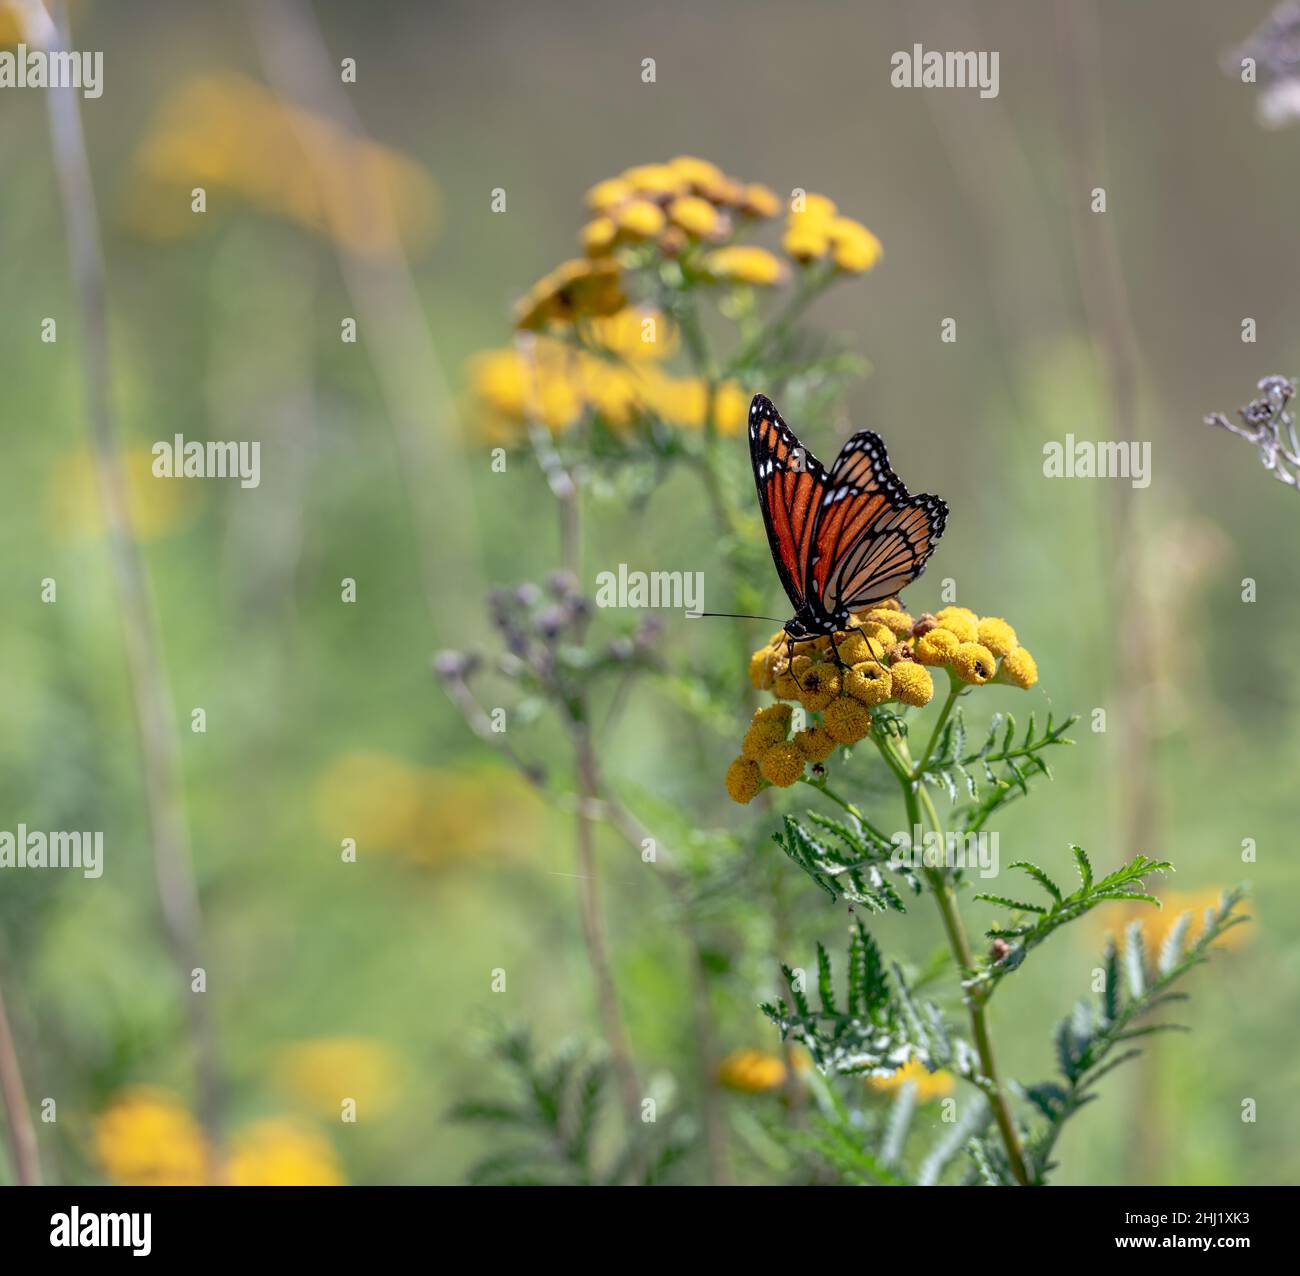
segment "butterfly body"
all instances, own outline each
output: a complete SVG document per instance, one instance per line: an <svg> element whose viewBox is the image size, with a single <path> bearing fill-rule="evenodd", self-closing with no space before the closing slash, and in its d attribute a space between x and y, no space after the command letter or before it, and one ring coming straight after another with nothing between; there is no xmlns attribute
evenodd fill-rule
<svg viewBox="0 0 1300 1276"><path fill-rule="evenodd" d="M749 413L749 439L756 486L774 563L795 614L783 625L789 640L801 640L830 635L848 628L851 615L897 594L921 574L944 528L948 508L941 498L929 494L911 495L890 468L883 440L872 431L859 431L846 442L829 472L800 442L768 398L756 394Z"/></svg>

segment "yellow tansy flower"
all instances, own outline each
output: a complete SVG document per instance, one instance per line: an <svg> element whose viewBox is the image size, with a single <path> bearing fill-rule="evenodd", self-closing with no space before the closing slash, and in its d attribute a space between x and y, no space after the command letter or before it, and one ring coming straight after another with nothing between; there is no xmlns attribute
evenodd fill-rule
<svg viewBox="0 0 1300 1276"><path fill-rule="evenodd" d="M756 718L747 730L742 742L741 752L743 757L758 762L772 747L786 738L787 728L785 724L777 720Z"/></svg>
<svg viewBox="0 0 1300 1276"><path fill-rule="evenodd" d="M178 1097L165 1091L140 1086L120 1092L93 1122L93 1141L95 1157L111 1179L126 1186L189 1186L203 1184L209 1151L201 1128Z"/></svg>
<svg viewBox="0 0 1300 1276"><path fill-rule="evenodd" d="M1007 683L1026 690L1032 688L1038 680L1038 673L1036 663L1029 651L1023 647L1018 647L1003 657L996 681Z"/></svg>
<svg viewBox="0 0 1300 1276"><path fill-rule="evenodd" d="M859 700L850 695L844 695L833 701L823 713L823 723L828 734L839 744L852 744L864 739L871 731L871 715L866 706Z"/></svg>
<svg viewBox="0 0 1300 1276"><path fill-rule="evenodd" d="M581 317L611 315L626 307L627 299L623 292L618 267L608 258L576 259L563 263L532 287L515 307L515 324L518 329L537 331L552 323L567 323Z"/></svg>
<svg viewBox="0 0 1300 1276"><path fill-rule="evenodd" d="M820 763L827 760L838 746L823 726L815 726L796 733L792 740L800 749L810 763Z"/></svg>
<svg viewBox="0 0 1300 1276"><path fill-rule="evenodd" d="M924 1103L949 1096L955 1090L955 1079L951 1073L941 1069L930 1073L920 1061L914 1058L890 1075L885 1077L873 1076L868 1078L868 1084L875 1090L886 1093L896 1090L909 1083L915 1085L917 1102Z"/></svg>
<svg viewBox="0 0 1300 1276"><path fill-rule="evenodd" d="M356 1103L358 1115L366 1119L382 1116L392 1110L400 1094L404 1081L401 1060L394 1049L382 1042L364 1037L339 1036L305 1040L282 1048L276 1056L275 1070L282 1089L296 1099L304 1102L326 1119L339 1119L342 1101L349 1099Z"/></svg>
<svg viewBox="0 0 1300 1276"><path fill-rule="evenodd" d="M914 646L916 660L924 665L937 666L945 665L952 660L960 644L958 638L949 630L937 627L928 631L915 641Z"/></svg>
<svg viewBox="0 0 1300 1276"><path fill-rule="evenodd" d="M583 227L579 237L584 253L589 257L602 257L612 252L615 245L617 226L609 216L599 216Z"/></svg>
<svg viewBox="0 0 1300 1276"><path fill-rule="evenodd" d="M777 216L781 208L781 202L777 195L765 186L755 183L744 185L739 203L740 212L747 216L769 218Z"/></svg>
<svg viewBox="0 0 1300 1276"><path fill-rule="evenodd" d="M996 617L983 617L978 622L978 633L977 640L997 656L1006 656L1019 646L1015 630L1003 619Z"/></svg>
<svg viewBox="0 0 1300 1276"><path fill-rule="evenodd" d="M765 249L751 245L732 245L713 250L704 257L700 267L705 273L716 280L745 283L757 286L771 286L782 282L786 275L786 269L779 259Z"/></svg>
<svg viewBox="0 0 1300 1276"><path fill-rule="evenodd" d="M892 674L890 670L877 663L868 661L855 665L844 677L844 690L849 695L870 707L885 703L893 694Z"/></svg>
<svg viewBox="0 0 1300 1276"><path fill-rule="evenodd" d="M914 623L913 618L906 612L898 608L880 607L865 614L864 621L884 626L897 635L906 635L912 630Z"/></svg>
<svg viewBox="0 0 1300 1276"><path fill-rule="evenodd" d="M798 224L789 226L784 233L782 240L782 248L791 258L805 264L825 256L830 246L830 241L824 226L818 222L806 225Z"/></svg>
<svg viewBox="0 0 1300 1276"><path fill-rule="evenodd" d="M769 782L778 787L788 787L794 784L803 773L806 761L805 756L798 745L792 741L783 741L770 748L763 756L759 765L762 774Z"/></svg>
<svg viewBox="0 0 1300 1276"><path fill-rule="evenodd" d="M796 659L794 672L796 680L800 685L799 701L808 712L821 712L840 694L841 679L835 668L827 664L812 665L804 669Z"/></svg>
<svg viewBox="0 0 1300 1276"><path fill-rule="evenodd" d="M890 666L893 697L901 703L915 707L923 707L932 699L934 692L933 681L928 669L914 661L897 661Z"/></svg>
<svg viewBox="0 0 1300 1276"><path fill-rule="evenodd" d="M622 178L610 178L598 183L588 191L585 198L588 207L597 212L607 212L635 196L635 190L630 182Z"/></svg>
<svg viewBox="0 0 1300 1276"><path fill-rule="evenodd" d="M667 210L669 218L684 231L697 237L706 238L724 234L728 225L727 221L708 200L693 195L678 197L669 204Z"/></svg>
<svg viewBox="0 0 1300 1276"><path fill-rule="evenodd" d="M725 786L731 799L740 804L748 804L761 789L761 774L757 763L743 756L735 759L728 768L725 779Z"/></svg>
<svg viewBox="0 0 1300 1276"><path fill-rule="evenodd" d="M235 1136L228 1168L229 1182L235 1186L338 1186L344 1182L331 1145L323 1136L308 1127L287 1119L269 1119L256 1122Z"/></svg>
<svg viewBox="0 0 1300 1276"><path fill-rule="evenodd" d="M952 632L960 642L978 642L978 618L974 612L968 609L949 605L935 614L935 620L939 626Z"/></svg>
<svg viewBox="0 0 1300 1276"><path fill-rule="evenodd" d="M828 225L828 234L831 242L833 260L839 269L848 273L864 273L872 269L882 255L882 247L876 236L860 223L848 218L836 218Z"/></svg>
<svg viewBox="0 0 1300 1276"><path fill-rule="evenodd" d="M779 1087L785 1082L786 1070L784 1061L778 1056L755 1049L740 1049L728 1054L719 1065L718 1080L724 1087L744 1093L762 1093Z"/></svg>
<svg viewBox="0 0 1300 1276"><path fill-rule="evenodd" d="M646 199L633 199L613 210L612 217L620 232L636 239L649 239L655 237L664 229L666 222L665 214L659 205Z"/></svg>
<svg viewBox="0 0 1300 1276"><path fill-rule="evenodd" d="M997 660L990 651L980 643L972 642L963 642L958 647L951 659L950 667L954 675L963 681L975 685L982 685L990 680L997 671Z"/></svg>
<svg viewBox="0 0 1300 1276"><path fill-rule="evenodd" d="M636 193L657 200L666 199L684 191L685 183L680 175L668 164L648 164L630 168L623 173L623 179L629 183Z"/></svg>

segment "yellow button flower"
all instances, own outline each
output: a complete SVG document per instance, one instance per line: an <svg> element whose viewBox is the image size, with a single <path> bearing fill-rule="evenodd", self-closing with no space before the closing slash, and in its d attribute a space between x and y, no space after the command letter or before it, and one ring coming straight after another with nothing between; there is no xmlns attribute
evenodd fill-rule
<svg viewBox="0 0 1300 1276"><path fill-rule="evenodd" d="M685 183L680 175L668 164L649 164L632 167L623 173L623 179L630 184L636 193L652 199L665 199L680 193L684 193Z"/></svg>
<svg viewBox="0 0 1300 1276"><path fill-rule="evenodd" d="M623 292L617 264L607 258L594 259L576 259L563 263L536 284L515 307L515 326L522 330L539 331L551 323L568 323L578 318L613 314L627 306L627 299Z"/></svg>
<svg viewBox="0 0 1300 1276"><path fill-rule="evenodd" d="M915 622L910 614L898 608L880 607L865 614L864 622L881 625L887 628L894 634L901 636L910 633Z"/></svg>
<svg viewBox="0 0 1300 1276"><path fill-rule="evenodd" d="M779 259L765 249L750 245L732 245L709 252L701 262L701 269L712 278L721 281L745 283L757 286L771 286L782 282L786 275L786 269Z"/></svg>
<svg viewBox="0 0 1300 1276"><path fill-rule="evenodd" d="M228 1170L229 1182L235 1186L338 1186L344 1182L331 1145L323 1136L305 1125L287 1119L268 1119L256 1122L236 1135Z"/></svg>
<svg viewBox="0 0 1300 1276"><path fill-rule="evenodd" d="M677 197L667 206L668 217L681 229L691 235L702 238L714 237L725 233L728 222L707 199L694 195Z"/></svg>
<svg viewBox="0 0 1300 1276"><path fill-rule="evenodd" d="M844 689L846 693L869 707L885 703L893 695L891 671L874 662L864 662L854 666L844 677Z"/></svg>
<svg viewBox="0 0 1300 1276"><path fill-rule="evenodd" d="M954 675L963 681L975 685L982 685L990 680L997 671L996 659L986 646L975 642L962 642L952 657L950 667Z"/></svg>
<svg viewBox="0 0 1300 1276"><path fill-rule="evenodd" d="M848 273L863 273L872 269L882 255L882 247L877 237L863 225L849 218L836 218L830 222L827 229L832 248L832 255L836 265L839 269Z"/></svg>
<svg viewBox="0 0 1300 1276"><path fill-rule="evenodd" d="M750 660L749 671L750 682L757 690L767 690L771 688L773 681L773 659L774 653L771 647L763 647L753 653Z"/></svg>
<svg viewBox="0 0 1300 1276"><path fill-rule="evenodd" d="M928 669L914 661L897 661L890 667L893 695L896 700L904 704L915 707L923 707L932 699L934 692L933 681Z"/></svg>
<svg viewBox="0 0 1300 1276"><path fill-rule="evenodd" d="M853 744L863 739L871 732L871 715L866 706L859 700L850 695L844 695L833 701L822 714L826 732L839 744Z"/></svg>
<svg viewBox="0 0 1300 1276"><path fill-rule="evenodd" d="M586 224L580 232L580 243L586 256L595 258L608 255L614 248L617 231L616 223L609 216L601 216Z"/></svg>
<svg viewBox="0 0 1300 1276"><path fill-rule="evenodd" d="M806 668L800 664L808 658L801 657L795 660L794 675L800 686L799 701L808 712L821 712L840 694L841 684L840 676L832 665L808 663Z"/></svg>
<svg viewBox="0 0 1300 1276"><path fill-rule="evenodd" d="M941 1069L931 1074L918 1059L913 1058L890 1075L885 1077L873 1076L868 1079L868 1084L878 1092L889 1093L909 1083L915 1085L917 1101L923 1103L949 1096L955 1090L955 1079L952 1074Z"/></svg>
<svg viewBox="0 0 1300 1276"><path fill-rule="evenodd" d="M960 642L978 642L978 618L974 612L968 609L949 605L934 615L937 624L953 633Z"/></svg>
<svg viewBox="0 0 1300 1276"><path fill-rule="evenodd" d="M995 617L984 617L978 621L978 641L998 656L1005 656L1016 649L1019 644L1014 630L1005 620Z"/></svg>
<svg viewBox="0 0 1300 1276"><path fill-rule="evenodd" d="M1032 688L1038 680L1038 673L1036 663L1028 650L1023 647L1018 647L1003 657L997 680L1026 690Z"/></svg>
<svg viewBox="0 0 1300 1276"><path fill-rule="evenodd" d="M775 745L785 740L787 733L786 725L779 721L769 719L765 720L756 718L747 730L742 742L741 752L743 757L758 762Z"/></svg>
<svg viewBox="0 0 1300 1276"><path fill-rule="evenodd" d="M697 157L679 156L670 161L668 167L680 183L692 189L695 193L711 199L718 193L724 192L727 188L727 179L721 170L711 162Z"/></svg>
<svg viewBox="0 0 1300 1276"><path fill-rule="evenodd" d="M803 195L801 208L793 205L788 219L792 225L801 220L808 224L816 222L828 225L838 214L837 205L827 196L813 192L807 192Z"/></svg>
<svg viewBox="0 0 1300 1276"><path fill-rule="evenodd" d="M796 261L806 264L825 256L829 249L830 242L824 226L818 222L806 225L797 224L788 227L783 236L782 245L785 252Z"/></svg>
<svg viewBox="0 0 1300 1276"><path fill-rule="evenodd" d="M634 185L622 178L611 178L600 182L588 190L585 199L588 207L597 212L607 212L632 198L635 193Z"/></svg>
<svg viewBox="0 0 1300 1276"><path fill-rule="evenodd" d="M719 1066L718 1075L719 1082L727 1088L744 1093L760 1093L776 1089L785 1082L786 1068L783 1060L778 1056L754 1049L741 1049L732 1052L724 1058Z"/></svg>
<svg viewBox="0 0 1300 1276"><path fill-rule="evenodd" d="M798 732L792 737L795 743L810 763L819 763L826 761L838 746L823 726L815 726Z"/></svg>
<svg viewBox="0 0 1300 1276"><path fill-rule="evenodd" d="M757 763L742 756L735 759L728 768L725 778L725 786L730 797L739 804L748 804L762 787L760 771Z"/></svg>
<svg viewBox="0 0 1300 1276"><path fill-rule="evenodd" d="M620 232L636 239L649 239L658 235L666 226L666 219L663 211L657 204L645 199L633 199L613 210L612 216Z"/></svg>
<svg viewBox="0 0 1300 1276"><path fill-rule="evenodd" d="M937 627L926 632L914 643L915 657L921 664L933 666L946 665L951 661L960 645L958 638L949 630Z"/></svg>
<svg viewBox="0 0 1300 1276"><path fill-rule="evenodd" d="M740 197L740 212L746 216L764 218L771 218L777 216L781 208L781 202L778 196L763 184L752 183L744 186Z"/></svg>
<svg viewBox="0 0 1300 1276"><path fill-rule="evenodd" d="M177 1097L165 1091L138 1086L118 1093L105 1111L93 1120L93 1143L96 1157L110 1179L128 1186L192 1186L204 1183L208 1149L200 1126Z"/></svg>
<svg viewBox="0 0 1300 1276"><path fill-rule="evenodd" d="M778 787L789 787L795 783L803 773L806 761L805 756L798 745L792 741L783 741L770 748L763 756L759 765L762 774L769 782Z"/></svg>

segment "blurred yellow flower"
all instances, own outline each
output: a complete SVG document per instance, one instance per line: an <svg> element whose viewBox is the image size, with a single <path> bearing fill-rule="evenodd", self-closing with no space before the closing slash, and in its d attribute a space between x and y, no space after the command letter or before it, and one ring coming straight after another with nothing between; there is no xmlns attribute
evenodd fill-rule
<svg viewBox="0 0 1300 1276"><path fill-rule="evenodd" d="M452 771L421 766L383 752L355 752L341 755L322 772L315 787L316 818L322 833L337 843L348 837L356 840L358 855L379 851L397 853L418 864L443 866L484 856L512 852L527 845L545 813L540 800L523 779L504 767L493 765L474 770Z"/></svg>
<svg viewBox="0 0 1300 1276"><path fill-rule="evenodd" d="M202 484L182 478L155 478L152 471L153 457L148 449L132 449L122 457L125 474L127 509L133 536L138 542L149 542L187 527L195 518L202 503ZM68 539L98 538L106 532L94 460L88 449L66 454L57 461L48 481L46 504L48 519L57 533Z"/></svg>
<svg viewBox="0 0 1300 1276"><path fill-rule="evenodd" d="M286 219L357 254L375 257L422 252L432 242L437 224L438 191L423 166L392 149L353 135L326 119L286 102L252 79L231 71L192 78L162 104L153 128L132 159L132 173L124 188L124 216L129 228L149 237L172 238L197 232L205 220L191 208L191 189L204 187L210 214L229 200L242 201L261 213Z"/></svg>
<svg viewBox="0 0 1300 1276"><path fill-rule="evenodd" d="M783 1058L757 1049L748 1048L733 1051L720 1062L718 1073L719 1082L727 1088L744 1093L760 1093L776 1089L785 1082L786 1068Z"/></svg>
<svg viewBox="0 0 1300 1276"><path fill-rule="evenodd" d="M633 199L613 210L612 217L619 231L633 238L646 239L653 238L663 230L666 224L665 214L657 204L645 199Z"/></svg>
<svg viewBox="0 0 1300 1276"><path fill-rule="evenodd" d="M1129 925L1135 921L1140 923L1148 952L1155 956L1182 914L1190 912L1191 916L1184 943L1185 948L1195 942L1204 932L1206 911L1211 908L1217 912L1224 887L1213 886L1194 890L1174 890L1160 893L1161 909L1141 901L1123 901L1116 907L1097 910L1093 915L1095 928L1121 937ZM1256 933L1255 926L1237 925L1225 932L1215 946L1227 949L1238 948L1252 941Z"/></svg>
<svg viewBox="0 0 1300 1276"><path fill-rule="evenodd" d="M585 225L580 232L579 239L585 255L589 257L599 257L607 255L614 250L617 234L617 227L611 217L600 215Z"/></svg>
<svg viewBox="0 0 1300 1276"><path fill-rule="evenodd" d="M767 187L756 182L743 186L739 207L742 214L752 217L771 218L777 215L781 208L781 200Z"/></svg>
<svg viewBox="0 0 1300 1276"><path fill-rule="evenodd" d="M629 184L636 193L654 199L667 199L684 191L686 184L683 178L670 164L645 164L626 169L621 178Z"/></svg>
<svg viewBox="0 0 1300 1276"><path fill-rule="evenodd" d="M317 1132L291 1119L271 1118L256 1122L235 1134L227 1167L228 1182L234 1186L335 1186L344 1184L344 1180L330 1142Z"/></svg>
<svg viewBox="0 0 1300 1276"><path fill-rule="evenodd" d="M701 269L714 279L763 286L779 284L786 276L786 267L775 255L760 247L749 245L732 245L711 251L702 260Z"/></svg>
<svg viewBox="0 0 1300 1276"><path fill-rule="evenodd" d="M350 1099L356 1102L358 1116L363 1119L383 1116L393 1109L404 1082L402 1061L395 1050L383 1042L371 1038L340 1036L305 1040L285 1047L276 1054L274 1071L281 1088L289 1095L304 1102L326 1119L339 1119L343 1100Z"/></svg>
<svg viewBox="0 0 1300 1276"><path fill-rule="evenodd" d="M674 353L678 345L679 335L677 328L667 316L655 308L647 307L628 307L610 316L591 320L586 331L593 345L631 361L664 359Z"/></svg>
<svg viewBox="0 0 1300 1276"><path fill-rule="evenodd" d="M623 291L617 264L607 258L581 259L566 261L540 280L515 304L515 327L524 330L539 331L553 323L568 324L578 319L613 315L628 305Z"/></svg>
<svg viewBox="0 0 1300 1276"><path fill-rule="evenodd" d="M748 803L762 789L762 777L757 762L742 756L733 760L727 771L724 782L727 791L732 800L743 805Z"/></svg>
<svg viewBox="0 0 1300 1276"><path fill-rule="evenodd" d="M833 261L840 270L850 273L863 273L873 268L882 254L882 247L877 237L868 229L852 219L846 218L836 218L830 222L827 230L832 250Z"/></svg>
<svg viewBox="0 0 1300 1276"><path fill-rule="evenodd" d="M917 1101L923 1103L946 1097L954 1092L956 1078L950 1073L942 1069L930 1073L918 1059L913 1058L889 1076L872 1076L868 1078L869 1087L883 1093L892 1092L909 1083L915 1084Z"/></svg>
<svg viewBox="0 0 1300 1276"><path fill-rule="evenodd" d="M185 1186L203 1184L209 1150L201 1128L177 1096L160 1089L137 1087L120 1091L93 1122L94 1156L108 1176L117 1183L130 1186Z"/></svg>
<svg viewBox="0 0 1300 1276"><path fill-rule="evenodd" d="M808 225L793 225L787 228L782 239L782 247L789 256L803 265L825 256L830 247L830 240L823 224L816 223Z"/></svg>
<svg viewBox="0 0 1300 1276"><path fill-rule="evenodd" d="M689 234L701 238L716 237L726 233L729 221L720 214L713 204L700 196L683 196L675 199L668 206L668 216L676 225Z"/></svg>

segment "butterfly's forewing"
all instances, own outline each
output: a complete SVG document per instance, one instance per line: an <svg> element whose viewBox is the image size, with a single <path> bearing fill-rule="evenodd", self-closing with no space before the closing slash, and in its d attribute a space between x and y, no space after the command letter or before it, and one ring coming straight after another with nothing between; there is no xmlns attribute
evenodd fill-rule
<svg viewBox="0 0 1300 1276"><path fill-rule="evenodd" d="M810 553L827 480L825 470L786 425L769 399L758 394L750 405L749 426L751 457L756 486L773 558L782 584L797 614L809 609Z"/></svg>

